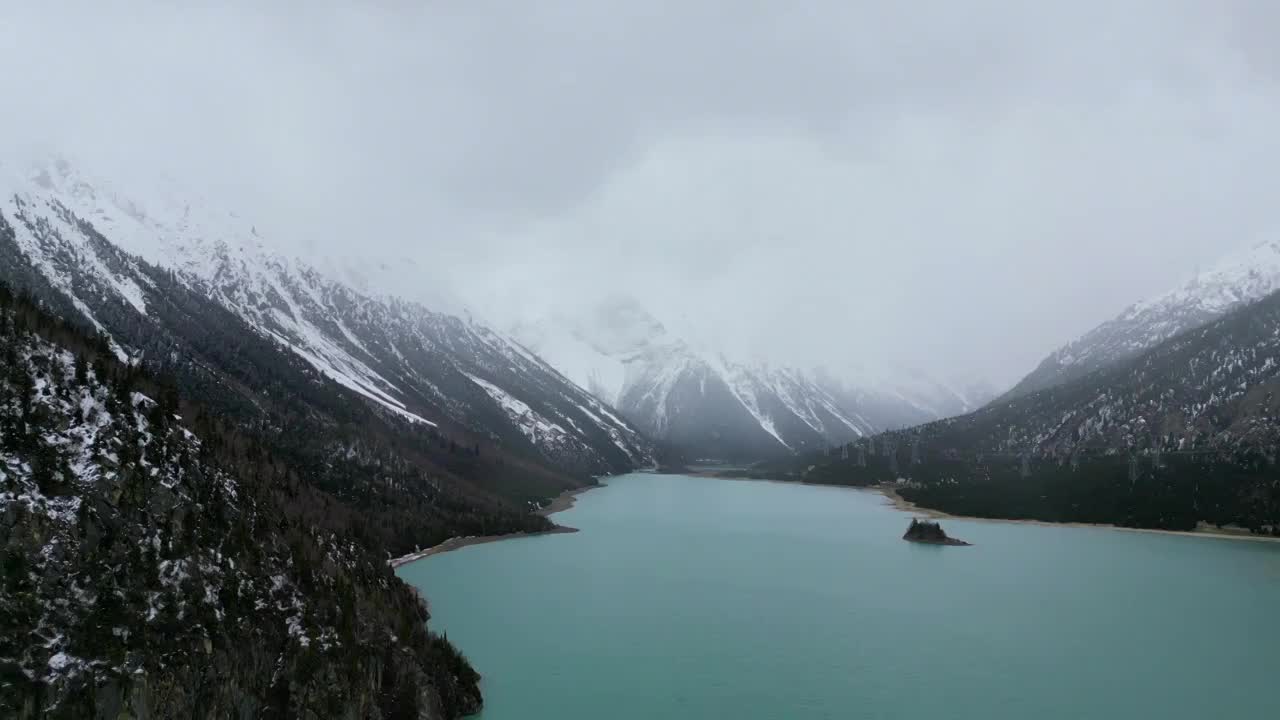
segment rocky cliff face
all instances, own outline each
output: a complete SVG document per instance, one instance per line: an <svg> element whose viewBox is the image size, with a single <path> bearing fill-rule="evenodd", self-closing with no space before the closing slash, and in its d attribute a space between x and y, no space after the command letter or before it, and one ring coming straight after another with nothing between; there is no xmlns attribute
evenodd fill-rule
<svg viewBox="0 0 1280 720"><path fill-rule="evenodd" d="M266 453L233 432L193 432L186 418L201 412L164 384L115 359L107 340L89 338L0 287L0 692L0 715L16 718L319 717L452 717L479 709L478 676L446 642L426 632L427 609L357 537L307 520L331 502L284 473Z"/></svg>

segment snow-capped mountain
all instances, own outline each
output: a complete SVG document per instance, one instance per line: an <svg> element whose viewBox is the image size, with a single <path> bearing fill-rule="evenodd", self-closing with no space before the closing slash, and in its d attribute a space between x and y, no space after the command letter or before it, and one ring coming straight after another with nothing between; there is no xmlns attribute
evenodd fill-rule
<svg viewBox="0 0 1280 720"><path fill-rule="evenodd" d="M839 382L826 373L809 372L759 361L745 361L703 348L676 335L632 298L615 298L575 314L561 313L515 326L512 333L571 380L617 408L623 416L647 432L700 458L746 460L825 447L888 428L932 420L973 409L976 403L918 373L911 381L871 388Z"/></svg>
<svg viewBox="0 0 1280 720"><path fill-rule="evenodd" d="M1122 313L1054 352L1004 397L1012 398L1064 383L1125 359L1133 357L1183 332L1205 324L1243 305L1260 299L1280 288L1280 241L1268 241L1229 256L1181 287L1131 306Z"/></svg>
<svg viewBox="0 0 1280 720"><path fill-rule="evenodd" d="M146 354L145 332L132 339L116 337L122 324L169 323L176 302L167 290L172 284L211 301L306 362L315 371L406 423L456 428L511 448L527 448L555 465L583 474L611 473L651 462L648 441L599 400L575 386L519 344L469 318L435 312L416 303L385 296L267 247L253 225L168 182L126 192L59 159L34 166L0 166L0 220L12 232L0 270L23 287L35 276L61 294L86 321L112 336L118 354ZM196 324L211 320L197 316L186 319Z"/></svg>

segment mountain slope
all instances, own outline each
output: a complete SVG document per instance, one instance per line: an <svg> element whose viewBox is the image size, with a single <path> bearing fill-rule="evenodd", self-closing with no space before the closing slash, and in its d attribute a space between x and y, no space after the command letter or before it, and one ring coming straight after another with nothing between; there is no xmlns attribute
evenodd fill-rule
<svg viewBox="0 0 1280 720"><path fill-rule="evenodd" d="M573 381L617 408L622 415L649 434L681 448L694 457L738 461L753 460L821 448L884 429L914 424L972 410L991 396L978 391L973 400L916 372L909 379L857 385L842 383L826 375L760 362L745 362L716 351L703 349L675 335L632 299L614 299L573 315L562 313L517 326L512 333Z"/></svg>
<svg viewBox="0 0 1280 720"><path fill-rule="evenodd" d="M17 244L30 261L96 323L90 302L73 291L90 276L99 290L147 316L147 295L154 287L141 274L136 262L104 249L98 238L174 273L171 278L238 315L261 334L279 341L329 378L407 420L437 424L443 420L505 444L535 451L552 463L584 475L617 472L648 461L646 442L630 427L605 413L599 403L514 343L473 321L430 311L414 303L359 292L303 263L266 249L252 226L162 189L147 189L142 198L126 197L107 182L88 178L63 160L29 171L11 172L0 213L10 214Z"/></svg>
<svg viewBox="0 0 1280 720"><path fill-rule="evenodd" d="M1133 305L1119 315L1051 354L1032 372L1004 396L1011 398L1070 381L1113 363L1133 357L1181 333L1204 324L1236 308L1262 298L1280 288L1280 242L1273 241L1260 244L1246 251L1229 256L1185 285L1162 295Z"/></svg>
<svg viewBox="0 0 1280 720"><path fill-rule="evenodd" d="M17 718L253 716L258 717L452 717L478 709L477 676L446 642L425 632L426 611L417 596L388 569L382 557L317 516L329 501L281 473L279 463L266 454L240 455L240 438L215 431L208 421L197 435L184 419L201 413L162 383L115 359L110 347L51 317L0 285L0 553L0 715Z"/></svg>
<svg viewBox="0 0 1280 720"><path fill-rule="evenodd" d="M1274 469L1280 442L1280 293L1274 293L1207 324L1167 340L1135 358L1116 363L1071 382L990 405L972 414L880 436L819 461L808 475L811 480L855 484L909 480L903 496L949 511L1000 517L1026 517L1186 529L1203 522L1240 525L1259 532L1280 531L1280 480Z"/></svg>
<svg viewBox="0 0 1280 720"><path fill-rule="evenodd" d="M471 320L429 311L414 303L364 294L301 263L270 251L238 219L171 196L164 188L144 191L146 202L126 198L101 179L91 181L63 161L29 171L8 169L0 201L0 276L35 292L64 315L79 317L110 336L118 351L203 383L211 395L230 389L239 394L239 410L262 403L254 394L273 386L281 403L308 405L297 410L309 416L331 416L336 404L350 421L349 398L362 398L379 418L375 425L407 442L416 434L456 451L458 445L502 464L473 473L454 457L433 463L456 466L450 470L522 503L537 501L596 476L650 464L648 441L597 400L568 381L517 344ZM342 386L338 401L320 385ZM280 362L289 365L287 378L275 376ZM279 360L281 349L303 362Z"/></svg>

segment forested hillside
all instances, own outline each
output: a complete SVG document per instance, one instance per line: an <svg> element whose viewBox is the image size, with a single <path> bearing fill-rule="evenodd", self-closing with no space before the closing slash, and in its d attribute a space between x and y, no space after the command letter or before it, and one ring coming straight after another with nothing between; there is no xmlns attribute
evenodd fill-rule
<svg viewBox="0 0 1280 720"><path fill-rule="evenodd" d="M306 481L299 455L275 455L257 437L178 390L173 377L156 376L137 364L121 362L104 336L94 337L0 285L0 714L6 717L454 717L479 707L478 676L446 641L427 633L425 604L389 570L379 528L370 526L360 508L374 498L391 499L403 469L368 475L382 488L353 503Z"/></svg>
<svg viewBox="0 0 1280 720"><path fill-rule="evenodd" d="M1260 533L1280 532L1280 469L1276 466L1280 430L1280 292L1166 341L1134 359L1104 368L1070 383L991 405L972 414L856 442L790 467L774 466L770 471L819 482L863 485L904 480L901 494L926 506L964 514L1112 523L1188 530L1200 522L1240 525Z"/></svg>

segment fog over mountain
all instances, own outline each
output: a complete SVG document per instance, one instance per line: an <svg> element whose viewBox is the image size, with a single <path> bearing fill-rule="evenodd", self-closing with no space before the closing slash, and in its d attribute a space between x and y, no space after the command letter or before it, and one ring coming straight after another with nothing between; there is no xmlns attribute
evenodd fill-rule
<svg viewBox="0 0 1280 720"><path fill-rule="evenodd" d="M1228 252L1280 236L1274 197L1280 157L1280 59L1271 36L1280 12L1267 2L975 3L750 5L725 0L616 6L578 0L530 4L325 4L302 11L253 3L182 6L56 2L9 8L0 35L1 86L7 110L0 119L0 163L56 150L125 185L168 175L200 188L278 243L365 283L446 309L465 306L507 329L623 295L636 298L671 331L736 355L854 376L911 368L934 377L1011 386L1051 351L1139 300L1181 285Z"/></svg>
<svg viewBox="0 0 1280 720"><path fill-rule="evenodd" d="M1280 504L1280 4L1271 0L927 0L462 2L52 0L5 4L0 30L0 718L493 718L888 716L1266 717L1274 675ZM901 534L909 515L938 514L975 548L920 550L950 534Z"/></svg>

